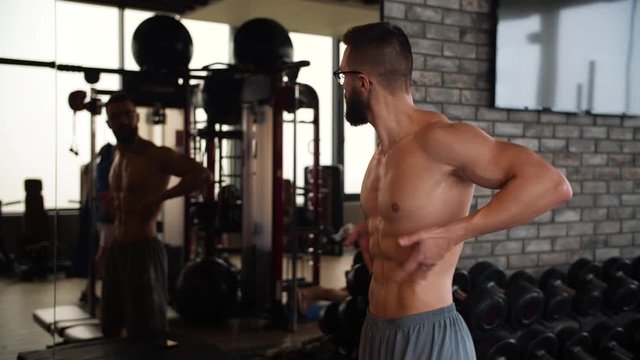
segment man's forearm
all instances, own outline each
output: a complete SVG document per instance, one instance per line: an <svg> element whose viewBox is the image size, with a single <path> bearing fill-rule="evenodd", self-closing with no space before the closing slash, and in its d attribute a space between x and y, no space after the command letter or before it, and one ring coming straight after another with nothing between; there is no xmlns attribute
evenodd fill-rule
<svg viewBox="0 0 640 360"><path fill-rule="evenodd" d="M470 238L501 230L511 228L523 224L571 199L572 193L570 185L564 177L556 171L544 171L536 176L536 169L529 169L526 174L512 178L492 199L487 205L470 215L450 224L452 231L457 234L456 239L460 242Z"/></svg>

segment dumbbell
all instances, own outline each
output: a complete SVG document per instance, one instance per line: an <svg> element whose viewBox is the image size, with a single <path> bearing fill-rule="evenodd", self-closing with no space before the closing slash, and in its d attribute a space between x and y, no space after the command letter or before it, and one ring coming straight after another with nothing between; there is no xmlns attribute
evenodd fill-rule
<svg viewBox="0 0 640 360"><path fill-rule="evenodd" d="M605 292L605 301L610 309L615 312L627 311L636 308L640 300L640 284L628 276L631 266L629 262L619 257L612 257L605 261L602 266L602 273L607 285Z"/></svg>
<svg viewBox="0 0 640 360"><path fill-rule="evenodd" d="M640 281L640 256L638 256L631 262L630 275L634 280Z"/></svg>
<svg viewBox="0 0 640 360"><path fill-rule="evenodd" d="M489 331L501 325L506 317L507 309L506 298L501 294L496 294L484 287L470 293L470 279L468 273L462 269L456 268L453 279L452 290L454 301L463 316L472 334L477 334Z"/></svg>
<svg viewBox="0 0 640 360"><path fill-rule="evenodd" d="M528 326L541 316L544 306L544 297L541 290L524 281L513 280L507 285L506 274L491 262L481 261L472 266L469 271L473 292L482 287L490 289L492 293L500 294L504 293L507 300L508 310L508 322L510 326L516 329L523 326Z"/></svg>
<svg viewBox="0 0 640 360"><path fill-rule="evenodd" d="M636 317L626 322L623 327L624 332L625 336L625 343L629 350L633 351L635 353L636 357L640 358L640 317Z"/></svg>
<svg viewBox="0 0 640 360"><path fill-rule="evenodd" d="M320 329L322 333L329 336L337 332L340 326L338 312L341 303L336 302L332 302L321 310L319 317L320 319L318 323Z"/></svg>
<svg viewBox="0 0 640 360"><path fill-rule="evenodd" d="M538 286L545 294L548 299L558 296L558 292L563 293L570 297L572 302L574 311L578 314L584 316L592 315L600 311L603 300L601 291L590 287L586 287L576 290L568 286L567 274L557 268L549 268L541 275L538 281ZM548 314L551 318L544 317L548 320L553 320L558 314L549 313L549 311L545 310L545 314ZM546 304L547 309L549 305L553 306L552 304ZM559 304L557 309L561 309Z"/></svg>
<svg viewBox="0 0 640 360"><path fill-rule="evenodd" d="M609 321L600 321L589 330L589 333L595 349L595 351L600 359L613 360L628 360L637 359L629 351L622 346L625 340L625 335L624 330L619 327L617 327Z"/></svg>
<svg viewBox="0 0 640 360"><path fill-rule="evenodd" d="M558 359L558 342L554 334L537 325L533 325L525 329L516 337L516 342L520 349L520 359L529 360L547 360Z"/></svg>
<svg viewBox="0 0 640 360"><path fill-rule="evenodd" d="M571 326L566 326L560 329L559 329L556 335L559 347L559 360L596 360L590 353L591 349L591 342L589 334L581 330L577 327Z"/></svg>
<svg viewBox="0 0 640 360"><path fill-rule="evenodd" d="M553 287L546 292L545 289L541 289L544 294L544 304L542 316L545 320L552 321L560 319L568 315L571 310L571 299L568 294L556 287ZM537 286L535 278L524 271L520 270L512 274L509 281L522 281L526 282L532 286ZM507 284L509 287L509 282Z"/></svg>
<svg viewBox="0 0 640 360"><path fill-rule="evenodd" d="M368 293L371 279L371 275L365 263L360 263L353 266L350 270L345 272L346 280L347 290L351 296L358 297L368 297Z"/></svg>
<svg viewBox="0 0 640 360"><path fill-rule="evenodd" d="M609 285L603 282L603 273L602 268L593 262L587 259L579 259L570 266L568 276L570 286L577 289L583 289L589 287L595 287L604 291L604 304L610 310L616 312L624 311L632 308L638 303L639 291L637 282L628 282L628 277L614 276L619 270L621 265L613 264L608 267L607 271L611 274L612 281Z"/></svg>
<svg viewBox="0 0 640 360"><path fill-rule="evenodd" d="M477 360L519 360L520 356L520 350L514 338L505 331L500 329L483 335L474 342Z"/></svg>
<svg viewBox="0 0 640 360"><path fill-rule="evenodd" d="M339 329L333 336L334 343L348 352L352 352L358 348L360 332L365 319L368 306L368 300L364 297L351 296L340 304L338 310Z"/></svg>

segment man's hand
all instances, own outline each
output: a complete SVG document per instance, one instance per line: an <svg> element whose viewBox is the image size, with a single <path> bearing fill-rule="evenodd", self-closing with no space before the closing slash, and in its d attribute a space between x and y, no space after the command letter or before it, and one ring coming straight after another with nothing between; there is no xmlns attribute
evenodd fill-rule
<svg viewBox="0 0 640 360"><path fill-rule="evenodd" d="M433 228L424 230L408 235L399 237L397 240L400 246L405 247L414 246L413 252L403 266L395 276L395 281L400 281L411 275L420 278L442 259L447 252L450 251L454 244L459 242L455 235L445 227Z"/></svg>
<svg viewBox="0 0 640 360"><path fill-rule="evenodd" d="M355 226L351 232L344 241L344 245L351 246L357 241L361 250L365 263L370 272L372 270L372 261L371 256L369 250L369 244L370 240L369 238L368 223L364 221Z"/></svg>

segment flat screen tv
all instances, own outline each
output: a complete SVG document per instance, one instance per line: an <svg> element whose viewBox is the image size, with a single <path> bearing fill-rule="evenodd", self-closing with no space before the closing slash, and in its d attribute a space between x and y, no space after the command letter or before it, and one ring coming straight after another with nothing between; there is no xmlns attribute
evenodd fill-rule
<svg viewBox="0 0 640 360"><path fill-rule="evenodd" d="M624 115L640 115L640 7L637 0L501 0L498 4L497 16L495 106L499 108L516 109L540 109L561 112Z"/></svg>

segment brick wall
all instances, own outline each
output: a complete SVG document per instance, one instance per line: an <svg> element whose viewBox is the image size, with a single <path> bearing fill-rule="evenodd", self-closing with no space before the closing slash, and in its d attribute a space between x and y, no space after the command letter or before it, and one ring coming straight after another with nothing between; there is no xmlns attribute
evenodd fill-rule
<svg viewBox="0 0 640 360"><path fill-rule="evenodd" d="M574 190L574 197L568 205L545 214L526 225L469 240L465 244L460 265L466 268L481 259L489 260L506 269L526 269L535 273L549 266L566 265L581 257L600 261L612 256L636 257L640 255L640 180L640 117L594 116L535 111L518 111L493 108L493 74L496 25L493 0L384 0L384 19L402 27L410 38L414 52L413 97L418 107L440 111L453 120L474 124L495 137L526 146L535 151L566 174ZM478 187L473 204L474 209L482 206L489 201L492 191Z"/></svg>

